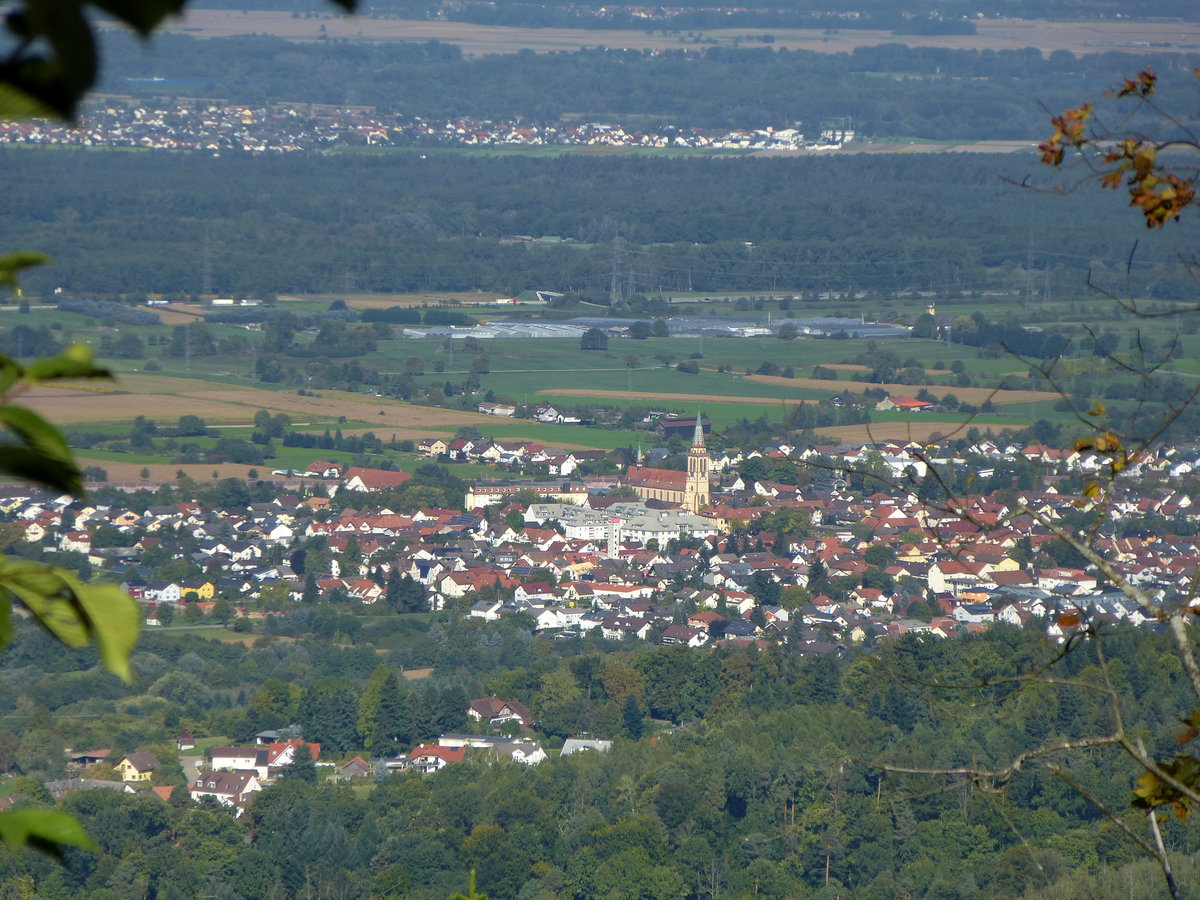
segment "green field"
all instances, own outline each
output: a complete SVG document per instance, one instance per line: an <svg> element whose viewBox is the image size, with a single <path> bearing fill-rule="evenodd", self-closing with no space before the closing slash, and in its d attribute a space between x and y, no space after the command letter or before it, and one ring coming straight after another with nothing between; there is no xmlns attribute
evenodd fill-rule
<svg viewBox="0 0 1200 900"><path fill-rule="evenodd" d="M937 397L995 385L1003 376L1024 376L1031 365L1002 351L922 339L863 340L747 338L611 338L607 350L582 352L576 339L484 340L468 351L464 342L394 337L355 360L362 368L401 375L418 358L426 371L413 379L418 386L460 385L479 356L486 356L486 371L479 374L480 395L454 400L470 412L485 393L531 407L545 402L584 410L589 406L636 407L692 414L700 408L720 431L745 418L778 421L794 403L823 401L845 388L861 393L866 372L879 353L890 352L904 365L918 365L928 371L923 384L905 385L904 392L916 395L923 387ZM9 306L9 325L47 326L58 340L84 340L96 347L129 332L141 338L161 377L186 378L209 388L253 386L265 395L244 401L232 390L226 402L294 404L298 384L253 382L255 355L176 357L169 353L175 325L141 326L114 325L36 305L25 316ZM1121 353L1129 353L1137 329L1153 348L1179 340L1170 368L1192 378L1200 374L1200 335L1178 333L1173 319L1141 319L1124 314L1105 297L1024 304L1019 297L939 299L937 313L944 320L981 312L993 318L1008 315L1072 333L1077 344L1091 339L1078 322L1091 322L1097 333L1113 329ZM925 311L926 301L918 297L855 301L841 298L793 301L791 310L779 310L780 292L774 295L736 294L675 296L665 314L770 318L854 315L867 308L881 320L903 321ZM648 432L592 429L473 417L469 413L431 416L428 407L413 407L412 429L449 436L470 419L485 435L499 439L524 438L554 445L613 447L654 442ZM315 397L346 397L339 414L290 415L297 429L321 433L326 427L352 433L371 430L387 442L398 427L396 417L372 421L375 401L363 395L340 395L315 386ZM1066 423L1073 414L1042 399L1014 403L1002 393L994 397L1003 414L970 420L976 427L1019 428L1041 419ZM328 450L283 447L276 439L267 468L298 468L329 454ZM173 451L159 455L96 449L87 453L91 461L142 464L172 462ZM261 332L220 324L207 326L215 341L234 339L249 347L262 340ZM767 363L793 372L797 382L764 383L744 377ZM292 313L318 313L328 307L329 297L282 300ZM298 379L313 366L348 363L346 359L285 358ZM146 358L108 361L118 376L145 373ZM1084 391L1098 391L1119 374L1098 368L1082 381ZM223 436L250 438L251 426L209 421ZM598 311L587 307L517 312L554 318ZM942 422L948 431L964 420L963 414L921 415L921 423ZM814 366L835 367L838 380L799 383L812 377ZM873 412L873 423L906 422L908 414ZM124 436L119 426L79 425L84 431L108 430L116 440ZM495 307L463 308L480 319L497 318ZM679 373L674 366L690 359L702 368L698 374ZM404 454L387 453L399 466L410 467L417 462ZM217 438L184 439L208 451ZM161 426L174 424L158 415ZM947 371L953 364L962 374Z"/></svg>

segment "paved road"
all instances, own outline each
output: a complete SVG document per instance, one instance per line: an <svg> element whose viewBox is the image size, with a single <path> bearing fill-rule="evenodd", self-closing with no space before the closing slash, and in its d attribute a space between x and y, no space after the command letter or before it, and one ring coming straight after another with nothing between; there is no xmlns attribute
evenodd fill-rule
<svg viewBox="0 0 1200 900"><path fill-rule="evenodd" d="M203 756L180 756L179 760L189 784L197 780L199 772L199 768L203 760Z"/></svg>

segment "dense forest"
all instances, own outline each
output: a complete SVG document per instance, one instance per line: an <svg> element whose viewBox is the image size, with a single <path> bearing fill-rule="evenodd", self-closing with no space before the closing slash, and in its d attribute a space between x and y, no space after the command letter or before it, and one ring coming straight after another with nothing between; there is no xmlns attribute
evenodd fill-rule
<svg viewBox="0 0 1200 900"><path fill-rule="evenodd" d="M888 776L872 763L920 765L994 764L1040 741L1104 732L1111 715L1098 693L1037 685L1001 687L1000 677L1031 670L1055 653L1036 632L1003 627L953 641L901 639L870 654L805 658L785 650L649 648L601 641L547 642L510 623L465 623L453 615L434 623L367 617L353 647L317 637L289 643L265 638L248 647L180 635L147 635L134 659L135 682L130 688L96 670L94 653L66 653L33 629L23 628L1 658L0 761L30 776L18 784L25 796L42 797L39 779L61 774L63 745L128 748L169 744L183 724L197 734L250 735L294 720L335 759L364 751L368 736L355 731L362 705L388 682L409 733L416 738L461 725L464 699L488 692L522 699L534 710L548 747L581 728L616 740L612 752L549 760L534 768L469 758L432 776L392 775L361 789L293 777L265 790L239 821L226 811L104 791L71 794L61 805L79 815L102 846L98 853L71 851L65 869L35 855L0 852L0 881L47 898L141 896L442 898L465 886L468 868L477 868L480 888L494 898L745 897L1017 897L1053 886L1057 897L1125 897L1128 887L1116 872L1139 852L1071 787L1032 764L1002 787ZM1153 632L1111 635L1104 641L1130 726L1145 734L1151 753L1167 753L1178 727L1168 714L1186 700L1182 674ZM1069 776L1115 810L1127 809L1132 775L1117 757L1097 752L1069 759ZM1054 670L1064 677L1097 678L1092 651L1080 646ZM407 684L385 672L420 664L437 665L437 680ZM1167 823L1166 839L1179 852L1194 852L1194 833ZM183 783L180 771L168 766L158 783ZM1154 896L1154 883L1143 872L1137 896ZM931 671L948 690L929 685ZM380 656L372 641L393 648Z"/></svg>
<svg viewBox="0 0 1200 900"><path fill-rule="evenodd" d="M199 292L207 257L214 291L225 293L544 289L607 296L614 266L614 236L622 284L636 291L931 290L948 293L1025 287L1030 260L1036 281L1058 296L1086 291L1085 278L1123 292L1129 253L1145 230L1130 217L1111 215L1113 198L1095 191L1076 193L1068 202L1013 185L1036 167L1036 159L1013 156L897 154L788 159L497 157L470 154L294 155L274 157L60 149L36 153L15 147L0 153L10 184L0 238L5 246L36 248L55 256L56 265L28 274L26 291ZM1193 286L1175 260L1195 244L1194 221L1139 247L1131 271L1139 289L1163 298L1189 297ZM576 243L502 243L506 234L557 235Z"/></svg>

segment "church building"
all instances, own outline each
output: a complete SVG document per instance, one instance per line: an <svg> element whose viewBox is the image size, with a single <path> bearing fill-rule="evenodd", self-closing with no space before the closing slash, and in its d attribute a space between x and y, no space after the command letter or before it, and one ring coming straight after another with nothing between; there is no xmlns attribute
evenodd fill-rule
<svg viewBox="0 0 1200 900"><path fill-rule="evenodd" d="M697 416L693 440L688 452L687 470L683 471L646 467L639 464L628 469L622 483L632 488L639 497L657 500L679 506L696 514L710 504L710 472L711 462L705 444L702 420Z"/></svg>

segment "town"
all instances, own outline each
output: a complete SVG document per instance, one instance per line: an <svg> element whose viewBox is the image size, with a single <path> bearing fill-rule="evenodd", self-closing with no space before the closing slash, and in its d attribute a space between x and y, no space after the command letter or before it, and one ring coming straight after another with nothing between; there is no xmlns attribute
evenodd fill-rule
<svg viewBox="0 0 1200 900"><path fill-rule="evenodd" d="M867 651L898 635L948 640L1000 624L1038 629L1059 642L1086 624L1154 624L1154 615L1104 579L1055 533L1080 516L1081 496L1068 485L1107 466L1102 454L980 441L958 449L896 442L800 448L775 439L754 450L708 453L705 419L676 417L660 422L661 433L691 433L685 469L653 468L640 459L621 474L571 477L577 465L606 458L605 451L564 451L529 442L463 438L422 441L417 453L445 465L472 459L497 465L497 478L469 485L463 507L398 511L372 502L373 496L405 485L412 475L322 460L283 476L271 501L215 508L193 501L144 506L118 502L156 485L108 486L109 503L46 496L14 484L4 487L3 515L22 540L85 559L94 574L119 583L139 602L148 631L215 622L242 634L294 635L294 609L337 608L346 621L380 612L447 614L479 630L503 619L545 641L642 642L698 648L783 646L805 658ZM1200 464L1196 453L1163 447L1134 458L1111 502L1115 524L1096 540L1120 576L1160 599L1181 595L1200 560L1199 511L1178 484ZM461 720L485 723L473 734L453 730L376 759L330 757L314 742L305 753L346 777L400 770L431 772L472 752L535 764L547 757L527 696L474 699ZM238 810L291 762L301 735L258 734L262 749L214 749L190 778L192 797L212 796ZM946 493L956 471L966 467L986 482L999 471L1012 472L1005 485L984 493ZM116 770L128 784L148 779L150 761L131 751ZM526 466L551 467L553 480L499 476ZM612 734L573 736L594 749L610 745ZM930 492L933 472L950 473L940 492ZM1167 526L1152 536L1144 530L1150 520ZM760 476L768 467L792 484ZM352 640L353 628L341 623L342 640ZM488 736L510 721L516 729Z"/></svg>
<svg viewBox="0 0 1200 900"><path fill-rule="evenodd" d="M259 153L285 153L345 146L396 147L607 147L682 148L721 150L836 150L855 139L852 129L828 126L813 140L792 127L725 130L682 127L660 132L630 131L615 123L592 122L535 124L512 121L476 120L464 117L435 121L399 114L380 114L371 109L279 104L263 107L232 104L142 105L129 98L115 98L107 104L97 103L84 113L78 126L35 120L0 121L0 144L29 144L213 151L234 150Z"/></svg>

